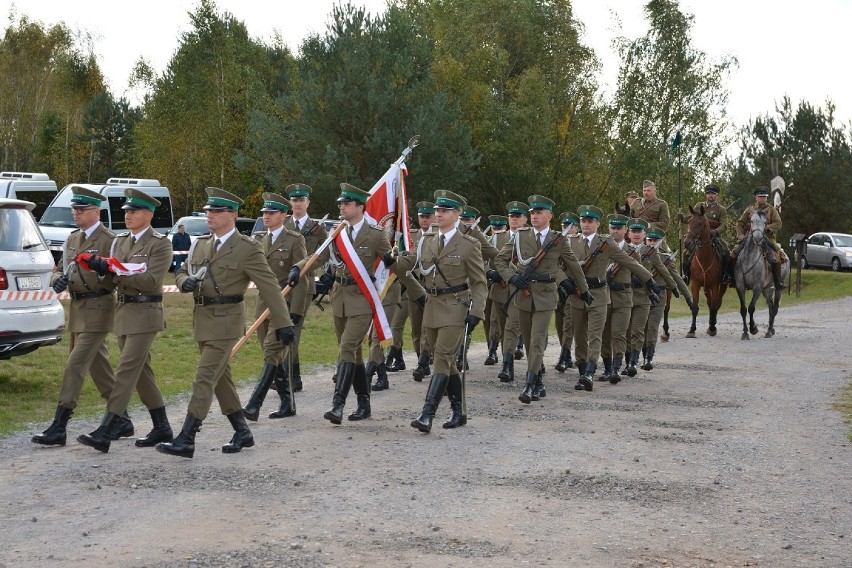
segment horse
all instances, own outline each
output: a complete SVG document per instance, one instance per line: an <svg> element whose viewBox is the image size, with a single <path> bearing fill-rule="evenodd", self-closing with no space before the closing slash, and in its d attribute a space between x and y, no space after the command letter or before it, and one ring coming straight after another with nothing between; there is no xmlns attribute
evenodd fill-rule
<svg viewBox="0 0 852 568"><path fill-rule="evenodd" d="M742 340L750 340L749 333L754 336L759 331L753 317L757 300L760 295L765 297L769 310L769 325L764 337L771 338L775 335L774 322L779 308L782 291L775 288L772 273L764 254L764 247L772 245L765 238L764 230L766 223L766 215L764 211L752 209L750 232L745 238L737 258L734 273L735 285L740 302L740 311L743 322ZM781 281L785 279L790 269L789 263L784 263L782 267ZM747 309L745 299L745 290L752 290L752 297ZM779 253L776 260L782 262L781 254ZM746 311L749 316L748 327L746 323Z"/></svg>
<svg viewBox="0 0 852 568"><path fill-rule="evenodd" d="M698 292L703 287L710 313L709 318L709 324L706 333L711 336L716 336L717 315L721 306L723 297L727 289L727 285L723 280L723 268L721 260L712 246L711 230L702 205L696 210L689 206L691 217L688 222L688 229L683 245L694 250L690 265L690 288L694 303L691 310L692 316L692 324L686 338L695 338L696 320L699 311Z"/></svg>

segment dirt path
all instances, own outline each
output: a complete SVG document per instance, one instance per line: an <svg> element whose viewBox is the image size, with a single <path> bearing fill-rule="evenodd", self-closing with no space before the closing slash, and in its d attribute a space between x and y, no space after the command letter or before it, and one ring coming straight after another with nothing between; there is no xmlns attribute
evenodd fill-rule
<svg viewBox="0 0 852 568"><path fill-rule="evenodd" d="M421 435L407 424L421 408L426 383L413 383L408 372L391 374L391 390L373 394L373 419L334 428L321 418L332 394L328 368L305 380L307 390L298 397L298 417L277 421L262 418L253 428L257 447L232 456L218 450L232 435L226 418L213 412L199 434L195 460L186 460L135 448L129 439L115 443L109 454L100 454L72 440L97 424L72 419L66 448L36 448L28 440L42 425L0 441L0 566L410 566L766 566L852 566L852 454L841 416L829 406L850 375L851 297L841 300L782 309L775 338L741 341L739 315L722 316L717 338L683 339L688 321L674 321L672 342L660 345L655 369L615 386L596 382L594 393L575 392L576 369L562 375L552 370L559 350L553 342L547 352L547 398L527 406L516 401L520 385L502 385L494 377L499 368L482 366L483 345L472 347L468 387L470 423L460 430ZM187 402L181 399L168 406L172 423L179 428ZM131 412L139 431L150 427L145 411ZM439 425L450 412L445 400L439 410ZM263 411L277 402L273 392ZM352 394L346 412L355 408ZM765 329L765 310L758 319Z"/></svg>

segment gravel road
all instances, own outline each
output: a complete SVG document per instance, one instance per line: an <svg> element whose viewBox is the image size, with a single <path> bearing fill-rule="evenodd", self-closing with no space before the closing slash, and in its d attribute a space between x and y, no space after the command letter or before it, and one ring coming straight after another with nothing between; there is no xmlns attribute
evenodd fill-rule
<svg viewBox="0 0 852 568"><path fill-rule="evenodd" d="M77 434L93 430L97 422L72 419L66 448L37 448L28 441L43 423L0 441L0 566L309 567L332 566L578 566L583 567L852 566L852 454L843 417L830 406L841 388L849 382L852 296L841 300L780 309L775 338L763 339L767 311L757 313L762 333L742 342L738 314L722 315L717 338L684 339L689 321L673 320L671 342L659 345L655 369L616 385L596 383L594 393L575 392L576 369L562 375L553 370L559 350L553 337L546 355L547 398L527 406L516 400L521 384L503 385L495 379L498 367L483 367L484 345L473 345L468 376L469 424L451 432L439 427L450 411L444 400L431 435L421 435L407 424L419 414L427 384L412 382L409 371L391 374L391 390L373 394L373 419L334 427L321 418L331 401L330 366L306 378L296 417L275 421L264 418L278 398L272 393L254 430L257 446L234 455L221 454L220 446L231 438L231 428L216 406L198 435L195 459L185 460L134 447L131 439L115 442L107 455L74 442ZM185 398L169 403L171 423L179 428L188 402ZM130 412L142 435L149 429L148 413L138 408ZM345 413L355 409L352 394Z"/></svg>

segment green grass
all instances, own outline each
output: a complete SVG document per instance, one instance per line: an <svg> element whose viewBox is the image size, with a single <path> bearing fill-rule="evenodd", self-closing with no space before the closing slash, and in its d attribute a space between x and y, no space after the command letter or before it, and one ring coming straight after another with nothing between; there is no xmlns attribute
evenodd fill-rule
<svg viewBox="0 0 852 568"><path fill-rule="evenodd" d="M0 436L28 427L26 423L49 421L53 415L69 347L67 334L61 344L40 349L30 354L0 362ZM164 298L168 326L158 337L152 348L152 363L160 388L167 399L189 391L195 375L195 367L199 356L192 329L192 303L186 295L168 293ZM313 365L329 365L336 361L337 349L330 307L326 304L325 312L312 306L302 340L301 363L309 373ZM852 294L852 273L837 274L825 271L807 270L802 273L802 292L800 298L785 291L781 307L807 302L832 299ZM231 362L235 380L243 381L255 378L262 364L262 355L257 341L254 337ZM95 416L104 412L104 403L98 395L91 380L87 377L75 416ZM722 312L739 311L736 291L729 291L725 296ZM670 314L671 318L690 315L683 300L674 300ZM852 386L845 391L845 401L841 407L848 417L852 411ZM109 336L108 343L112 363L117 365L118 349L114 336ZM247 294L247 313L254 315L256 292ZM484 341L483 326L477 326L473 341ZM700 321L706 322L707 310L702 297ZM410 349L410 329L406 325L405 338L406 349ZM139 400L135 394L130 406L138 408ZM764 310L765 302L761 299L758 307Z"/></svg>

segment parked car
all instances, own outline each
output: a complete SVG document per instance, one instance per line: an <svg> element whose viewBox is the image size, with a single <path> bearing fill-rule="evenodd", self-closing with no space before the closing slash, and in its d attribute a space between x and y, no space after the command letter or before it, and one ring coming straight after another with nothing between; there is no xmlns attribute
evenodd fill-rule
<svg viewBox="0 0 852 568"><path fill-rule="evenodd" d="M50 279L54 261L46 241L40 231L31 212L36 207L35 203L16 199L0 198L0 359L6 359L31 352L43 346L55 344L61 341L64 328L64 311L61 304L52 293Z"/></svg>
<svg viewBox="0 0 852 568"><path fill-rule="evenodd" d="M832 268L833 272L852 268L852 234L819 232L810 236L807 240L803 257L801 261L803 268L814 267Z"/></svg>
<svg viewBox="0 0 852 568"><path fill-rule="evenodd" d="M210 231L208 226L206 214L196 212L192 215L179 218L172 228L168 231L167 236L171 242L173 235L177 232L180 225L184 225L186 233L190 235L190 242L194 242L196 237L208 234ZM244 235L251 236L256 222L255 219L244 217L237 217L236 224L237 231Z"/></svg>

